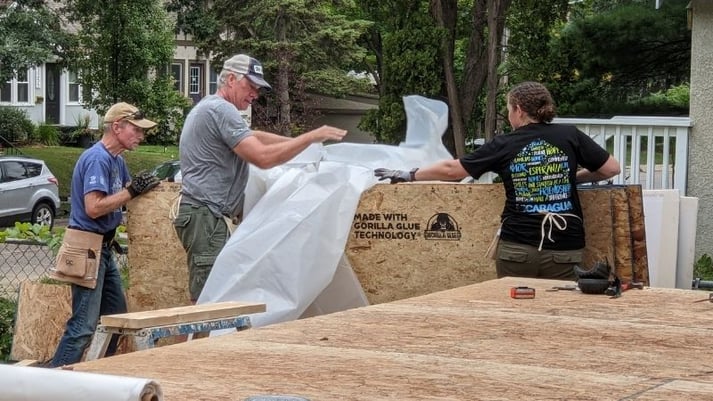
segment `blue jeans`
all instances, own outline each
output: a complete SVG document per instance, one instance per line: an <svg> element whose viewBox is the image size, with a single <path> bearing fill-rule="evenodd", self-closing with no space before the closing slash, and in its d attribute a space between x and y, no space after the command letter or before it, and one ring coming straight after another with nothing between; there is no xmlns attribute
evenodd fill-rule
<svg viewBox="0 0 713 401"><path fill-rule="evenodd" d="M72 284L72 315L67 322L63 336L60 341L50 366L57 367L80 362L85 350L90 343L101 315L123 313L127 312L127 306L121 282L120 274L111 250L108 246L103 246L100 264L98 270L96 287L92 289ZM118 335L113 335L105 355L113 355L117 349Z"/></svg>

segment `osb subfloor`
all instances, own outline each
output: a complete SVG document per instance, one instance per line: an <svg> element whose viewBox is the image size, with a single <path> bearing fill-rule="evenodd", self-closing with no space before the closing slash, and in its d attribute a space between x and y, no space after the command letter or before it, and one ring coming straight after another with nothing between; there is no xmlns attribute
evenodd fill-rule
<svg viewBox="0 0 713 401"><path fill-rule="evenodd" d="M709 356L713 323L713 302L694 302L708 297L706 292L663 289L628 290L619 299L570 291L548 292L544 290L566 282L512 278L503 278L419 297L378 305L108 358L75 365L76 370L151 378L160 382L167 400L242 400L253 395L280 394L298 395L313 400L397 400L418 399L441 400L713 400L713 362ZM509 298L509 287L527 284L537 289L536 299L516 300Z"/></svg>

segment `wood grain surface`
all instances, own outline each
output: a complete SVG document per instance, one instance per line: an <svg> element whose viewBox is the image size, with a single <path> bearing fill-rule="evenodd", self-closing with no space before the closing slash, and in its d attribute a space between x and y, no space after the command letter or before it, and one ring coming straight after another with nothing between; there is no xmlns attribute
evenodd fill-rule
<svg viewBox="0 0 713 401"><path fill-rule="evenodd" d="M690 290L658 289L628 290L618 299L572 291L546 291L567 282L517 278L502 278L418 297L331 314L82 363L74 366L75 370L152 378L161 384L167 400L243 400L252 395L289 394L314 400L627 400L713 400L713 364L707 358L713 321L713 302L694 302L707 298L707 293ZM509 298L509 288L522 285L533 287L537 291L535 299L518 300Z"/></svg>

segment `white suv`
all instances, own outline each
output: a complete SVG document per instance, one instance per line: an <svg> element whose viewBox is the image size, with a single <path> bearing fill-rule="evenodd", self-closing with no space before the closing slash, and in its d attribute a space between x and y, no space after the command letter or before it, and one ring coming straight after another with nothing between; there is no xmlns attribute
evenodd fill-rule
<svg viewBox="0 0 713 401"><path fill-rule="evenodd" d="M60 199L58 193L58 181L42 160L21 156L0 156L0 225L13 225L15 221L36 223L47 225L51 228L54 223L56 214L60 206Z"/></svg>

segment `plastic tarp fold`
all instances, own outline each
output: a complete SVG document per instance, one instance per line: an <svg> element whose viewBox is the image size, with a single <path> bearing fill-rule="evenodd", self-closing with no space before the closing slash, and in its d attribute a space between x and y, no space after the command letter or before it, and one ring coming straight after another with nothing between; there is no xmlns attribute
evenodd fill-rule
<svg viewBox="0 0 713 401"><path fill-rule="evenodd" d="M67 370L5 365L0 365L0 401L94 401L98 400L107 401L163 401L163 395L160 385L155 381L148 379L81 372Z"/></svg>
<svg viewBox="0 0 713 401"><path fill-rule="evenodd" d="M338 267L349 269L343 254L362 192L378 182L373 175L374 168L411 169L452 157L442 144L441 138L448 125L448 107L442 102L418 96L404 97L407 120L406 140L398 146L385 145L340 143L325 146L317 145L311 147L286 165L267 170L252 168L246 193L245 216L217 258L198 302L242 301L263 302L267 305L267 312L251 316L253 326L257 327L299 318L317 298L323 305L312 310L335 310L327 304L339 303L339 310L364 305L366 300L357 280L348 274L335 274ZM333 279L343 280L339 290L326 292L328 296L320 296L326 288L335 286ZM351 301L337 300L337 296L347 297Z"/></svg>

